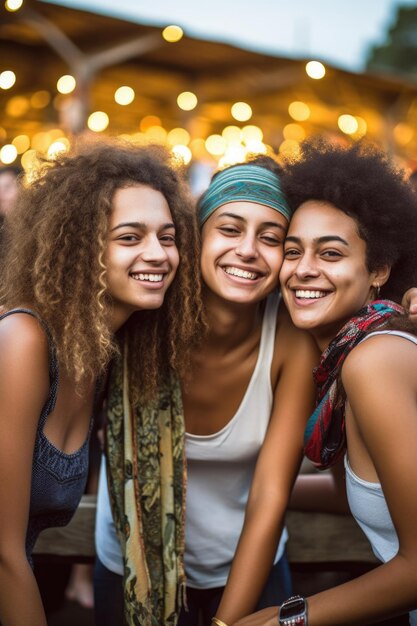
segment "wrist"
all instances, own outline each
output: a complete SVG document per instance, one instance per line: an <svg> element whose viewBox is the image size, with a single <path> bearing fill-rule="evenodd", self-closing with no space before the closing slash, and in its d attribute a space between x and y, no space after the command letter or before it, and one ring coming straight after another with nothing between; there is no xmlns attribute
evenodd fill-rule
<svg viewBox="0 0 417 626"><path fill-rule="evenodd" d="M284 602L279 609L278 614L278 622L279 626L308 626L308 609L307 600L301 596L297 595L291 597Z"/></svg>

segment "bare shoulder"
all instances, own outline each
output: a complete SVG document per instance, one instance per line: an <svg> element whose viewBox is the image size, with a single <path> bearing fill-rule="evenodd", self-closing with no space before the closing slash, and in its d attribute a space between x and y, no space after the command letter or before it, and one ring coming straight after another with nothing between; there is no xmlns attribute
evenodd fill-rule
<svg viewBox="0 0 417 626"><path fill-rule="evenodd" d="M24 370L26 366L31 367L35 365L43 366L48 360L48 342L46 334L39 321L31 315L24 313L16 313L3 318L0 322L0 364L7 362L10 366L16 362L20 362L20 367Z"/></svg>
<svg viewBox="0 0 417 626"><path fill-rule="evenodd" d="M347 357L342 368L342 380L345 386L357 385L362 381L369 384L374 380L389 377L392 382L402 380L408 384L413 380L417 386L417 344L407 338L393 334L376 334L356 346Z"/></svg>

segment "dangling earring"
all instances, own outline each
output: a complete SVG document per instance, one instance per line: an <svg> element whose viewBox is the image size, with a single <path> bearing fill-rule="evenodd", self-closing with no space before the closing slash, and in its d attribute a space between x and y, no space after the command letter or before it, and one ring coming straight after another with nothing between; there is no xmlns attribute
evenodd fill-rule
<svg viewBox="0 0 417 626"><path fill-rule="evenodd" d="M376 299L378 299L380 295L380 287L379 283L375 283L373 286L376 292L375 300Z"/></svg>

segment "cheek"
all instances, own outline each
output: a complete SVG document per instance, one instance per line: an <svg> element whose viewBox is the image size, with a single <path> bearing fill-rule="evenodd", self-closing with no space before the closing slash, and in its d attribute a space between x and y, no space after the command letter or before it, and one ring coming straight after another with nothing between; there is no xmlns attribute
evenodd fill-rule
<svg viewBox="0 0 417 626"><path fill-rule="evenodd" d="M218 240L216 237L207 235L208 236L204 236L202 243L201 256L200 266L203 279L205 280L213 266L214 259L216 259L220 253L220 245Z"/></svg>
<svg viewBox="0 0 417 626"><path fill-rule="evenodd" d="M268 254L268 264L270 268L272 276L279 280L281 271L282 270L284 257L283 256L283 247L278 247L280 248L275 248L270 250Z"/></svg>
<svg viewBox="0 0 417 626"><path fill-rule="evenodd" d="M180 261L179 252L177 248L173 247L170 251L168 255L169 256L170 264L174 273L177 271Z"/></svg>

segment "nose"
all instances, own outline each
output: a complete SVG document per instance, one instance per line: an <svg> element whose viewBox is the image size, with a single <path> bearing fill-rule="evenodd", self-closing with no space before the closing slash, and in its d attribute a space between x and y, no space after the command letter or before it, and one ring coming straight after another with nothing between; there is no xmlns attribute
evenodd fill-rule
<svg viewBox="0 0 417 626"><path fill-rule="evenodd" d="M236 255L242 258L247 259L252 259L258 256L257 242L256 235L249 233L245 233L239 241L235 249Z"/></svg>
<svg viewBox="0 0 417 626"><path fill-rule="evenodd" d="M149 234L146 238L145 244L141 252L141 256L143 260L149 263L157 264L163 262L168 258L167 251L160 241L156 234Z"/></svg>
<svg viewBox="0 0 417 626"><path fill-rule="evenodd" d="M311 277L317 277L319 274L319 270L313 254L305 253L300 256L296 263L295 274L301 279L305 280Z"/></svg>

